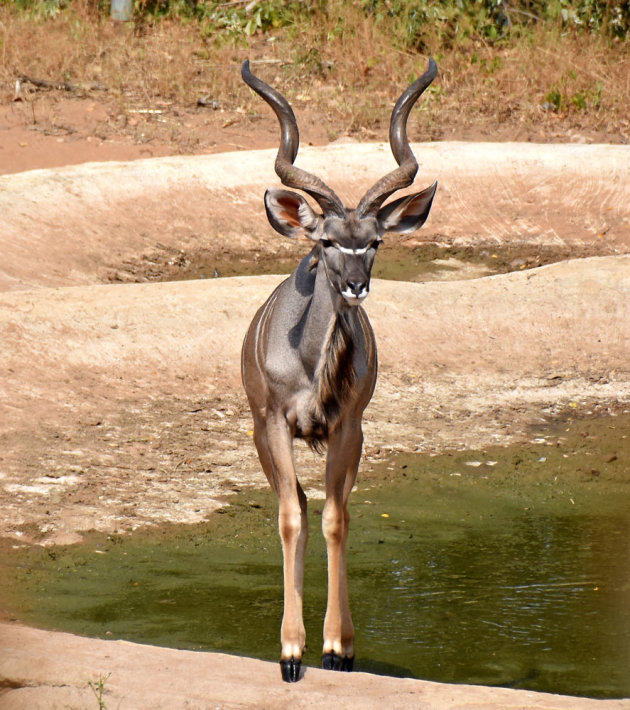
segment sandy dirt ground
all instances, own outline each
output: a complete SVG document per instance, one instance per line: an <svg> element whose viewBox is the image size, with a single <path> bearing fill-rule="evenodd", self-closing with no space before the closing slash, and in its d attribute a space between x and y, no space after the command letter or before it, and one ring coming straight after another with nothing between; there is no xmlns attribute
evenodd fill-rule
<svg viewBox="0 0 630 710"><path fill-rule="evenodd" d="M598 701L522 691L461 685L446 685L410 679L391 678L363 673L344 674L308 668L298 685L279 682L277 664L219 654L199 653L143 646L122 641L91 640L65 634L53 634L29 628L0 624L4 642L0 650L0 673L12 679L13 689L0 698L2 710L60 710L70 708L98 708L97 696L88 683L97 688L102 681L103 691L100 697L105 707L132 710L214 709L235 710L258 708L262 710L336 708L359 710L387 707L396 710L477 710L496 708L503 710L619 710L630 707L629 700Z"/></svg>
<svg viewBox="0 0 630 710"><path fill-rule="evenodd" d="M146 266L157 250L177 257L178 249L235 252L251 257L306 250L274 235L264 221L261 197L265 187L274 184L273 149L245 153L90 164L0 176L0 213L2 217L0 279L0 535L16 544L76 542L87 529L122 532L161 522L194 522L205 519L237 489L265 485L251 442L251 422L239 381L239 344L254 312L279 279L273 276L222 278L170 283L145 283ZM407 245L425 241L442 244L558 246L582 258L480 279L426 283L375 282L367 307L379 343L379 383L365 420L367 461L382 458L396 451L431 451L529 440L532 425L571 412L583 415L615 414L630 408L630 148L625 146L440 143L413 146L421 164L419 184L441 181L431 220ZM276 666L212 654L193 654L49 634L6 623L0 628L0 708L89 707L95 700L87 681L109 673L107 707L319 707L334 697L341 707L629 707L626 701L582 701L504 690L457 687L356 675L340 679L311 669L296 690L281 687ZM331 183L350 204L393 163L384 145L343 144L303 150L299 162ZM321 461L304 449L297 456L307 490L321 491Z"/></svg>

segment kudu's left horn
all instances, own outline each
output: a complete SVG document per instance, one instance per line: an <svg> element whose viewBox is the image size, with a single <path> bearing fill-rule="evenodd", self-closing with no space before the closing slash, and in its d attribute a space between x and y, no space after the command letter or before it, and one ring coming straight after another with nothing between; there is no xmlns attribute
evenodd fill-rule
<svg viewBox="0 0 630 710"><path fill-rule="evenodd" d="M389 137L391 149L399 167L386 175L367 191L361 200L357 208L358 215L363 216L377 213L385 200L395 192L411 185L419 167L410 147L407 135L407 121L411 110L418 99L435 78L438 71L434 60L430 58L427 70L412 84L405 90L396 103L391 115Z"/></svg>

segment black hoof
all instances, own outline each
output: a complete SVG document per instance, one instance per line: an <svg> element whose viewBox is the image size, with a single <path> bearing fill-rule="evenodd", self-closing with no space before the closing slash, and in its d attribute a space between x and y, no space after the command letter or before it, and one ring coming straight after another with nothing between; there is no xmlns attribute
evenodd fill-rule
<svg viewBox="0 0 630 710"><path fill-rule="evenodd" d="M353 670L354 657L344 657L334 652L329 652L322 655L322 668L328 670L342 671L349 672Z"/></svg>
<svg viewBox="0 0 630 710"><path fill-rule="evenodd" d="M297 682L300 678L301 660L299 659L292 658L288 660L281 660L280 662L282 679L285 682Z"/></svg>

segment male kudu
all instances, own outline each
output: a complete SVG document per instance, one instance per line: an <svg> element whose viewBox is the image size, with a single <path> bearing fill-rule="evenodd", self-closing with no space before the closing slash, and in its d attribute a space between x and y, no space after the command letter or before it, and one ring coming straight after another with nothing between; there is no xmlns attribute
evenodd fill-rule
<svg viewBox="0 0 630 710"><path fill-rule="evenodd" d="M345 208L335 193L320 179L294 166L300 138L294 113L284 96L252 74L247 61L242 66L242 79L272 107L281 125L281 141L274 167L283 184L311 195L323 212L318 214L301 194L281 189L268 189L264 198L268 220L278 233L291 237L305 236L316 243L289 278L279 285L253 318L242 348L242 378L254 419L254 440L263 470L279 501L279 525L284 561L284 612L281 629L281 677L290 683L299 680L301 660L305 644L302 604L304 561L307 538L306 498L295 473L292 440L302 438L318 451L327 443L326 500L321 520L328 554L328 601L324 624L322 666L328 669L351 671L354 657L354 631L350 613L346 573L346 545L349 525L348 498L356 478L363 442L361 418L374 390L377 371L377 356L374 335L366 313L360 305L369 292L371 270L378 247L385 232L410 232L420 227L427 218L437 185L381 206L391 194L412 184L418 168L407 138L406 125L412 106L437 75L437 65L430 59L427 71L400 96L391 115L390 146L399 167L380 179L363 197L356 209Z"/></svg>

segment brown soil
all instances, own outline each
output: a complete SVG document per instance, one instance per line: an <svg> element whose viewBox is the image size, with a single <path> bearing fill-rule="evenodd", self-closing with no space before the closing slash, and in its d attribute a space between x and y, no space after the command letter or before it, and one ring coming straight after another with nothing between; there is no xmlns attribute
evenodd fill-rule
<svg viewBox="0 0 630 710"><path fill-rule="evenodd" d="M94 161L123 160L170 155L198 155L273 147L277 146L278 130L276 120L271 111L247 111L237 104L218 108L154 102L138 108L121 107L118 102L102 92L73 96L61 91L24 88L25 101L12 101L12 94L6 94L0 102L0 174ZM630 127L626 121L612 127L602 124L601 116L585 115L577 117L539 115L537 122L472 120L465 112L451 111L446 125L421 134L421 129L410 127L411 140L520 141L542 143L629 143ZM387 134L387 109L383 110L378 127L350 129L347 117L331 112L322 120L322 108L298 101L296 107L302 145L322 146L335 139L384 140Z"/></svg>
<svg viewBox="0 0 630 710"><path fill-rule="evenodd" d="M0 105L0 174L104 160L123 160L181 154L204 154L273 146L278 134L273 115L254 122L235 110L226 112L182 107L168 109L166 118L162 119L160 114L139 114L136 120L121 126L118 120L118 108L113 102L99 98L68 98L53 91L38 96L27 102L6 102ZM175 136L167 129L172 125L177 125L182 133ZM324 136L320 134L318 143L325 142ZM311 140L318 140L314 134Z"/></svg>

